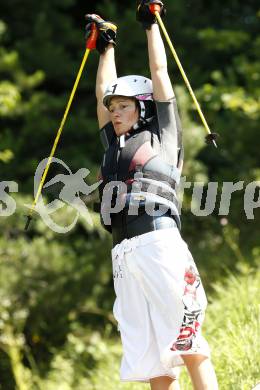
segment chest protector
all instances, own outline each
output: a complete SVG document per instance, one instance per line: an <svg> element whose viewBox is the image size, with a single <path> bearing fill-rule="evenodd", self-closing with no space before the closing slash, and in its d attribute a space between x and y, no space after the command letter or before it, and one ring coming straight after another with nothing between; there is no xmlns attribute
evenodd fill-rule
<svg viewBox="0 0 260 390"><path fill-rule="evenodd" d="M151 210L157 215L161 215L167 212L171 214L180 228L179 206L176 194L176 187L180 179L180 168L182 164L182 159L183 151L181 143L181 134L178 134L178 158L177 167L169 164L165 160L161 155L161 146L157 120L153 120L151 123L140 129L125 135L125 144L120 146L120 139L116 137L111 123L101 130L101 140L106 150L104 156L101 168L101 178L103 181L99 187L100 201L102 210L102 202L104 189L109 182L114 181L119 181L125 183L126 192L119 195L124 198L124 210L130 212L130 207L138 203L138 212L142 212L142 210ZM114 190L110 207L114 207L119 196L118 188L114 188ZM111 232L111 225L105 225L101 214L101 220L105 228ZM111 223L113 228L113 215L111 215Z"/></svg>

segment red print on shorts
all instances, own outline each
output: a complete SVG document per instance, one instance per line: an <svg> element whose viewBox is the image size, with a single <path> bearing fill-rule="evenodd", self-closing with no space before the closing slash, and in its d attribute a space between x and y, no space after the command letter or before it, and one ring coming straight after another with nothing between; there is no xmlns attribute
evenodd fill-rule
<svg viewBox="0 0 260 390"><path fill-rule="evenodd" d="M184 310L184 316L182 325L180 331L180 333L176 341L170 349L173 351L187 351L191 349L193 345L193 341L196 336L198 330L200 326L199 318L200 318L202 311L199 303L197 299L197 289L200 284L200 279L194 267L191 264L190 267L185 269L184 280L185 282L183 298Z"/></svg>

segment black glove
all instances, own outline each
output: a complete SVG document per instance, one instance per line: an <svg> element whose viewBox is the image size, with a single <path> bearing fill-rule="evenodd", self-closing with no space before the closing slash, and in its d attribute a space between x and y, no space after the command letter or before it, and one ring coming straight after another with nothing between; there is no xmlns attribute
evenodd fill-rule
<svg viewBox="0 0 260 390"><path fill-rule="evenodd" d="M165 15L166 11L162 2L163 1L157 0L138 0L137 2L137 6L136 17L137 21L141 22L142 26L146 29L150 29L152 24L156 23L156 17L150 10L149 6L152 4L156 4L160 5L160 15L163 17Z"/></svg>
<svg viewBox="0 0 260 390"><path fill-rule="evenodd" d="M95 23L99 32L96 44L96 48L99 52L100 54L104 53L105 49L111 42L114 46L116 43L116 39L117 27L114 23L107 21L104 20L99 16L95 14L88 14L84 16L87 22L88 22L86 26L86 34L85 38L88 39L88 38L91 33L91 27L92 23Z"/></svg>

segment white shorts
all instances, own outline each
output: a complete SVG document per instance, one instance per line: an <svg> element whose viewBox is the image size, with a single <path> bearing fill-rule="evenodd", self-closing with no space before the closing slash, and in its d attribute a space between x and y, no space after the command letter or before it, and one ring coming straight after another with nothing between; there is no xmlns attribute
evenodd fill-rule
<svg viewBox="0 0 260 390"><path fill-rule="evenodd" d="M195 264L186 244L182 239L177 228L170 228L150 232L130 239L126 239L112 249L112 254L114 285L116 296L113 312L118 324L123 347L123 357L121 363L120 376L122 381L141 381L148 382L152 378L162 376L176 377L176 367L183 364L182 354L199 354L209 357L210 353L208 345L200 331L207 303L205 293Z"/></svg>

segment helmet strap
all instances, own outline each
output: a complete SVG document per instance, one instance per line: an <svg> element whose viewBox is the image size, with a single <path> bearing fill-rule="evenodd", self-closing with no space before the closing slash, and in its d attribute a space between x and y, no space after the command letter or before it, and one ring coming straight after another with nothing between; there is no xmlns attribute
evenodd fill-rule
<svg viewBox="0 0 260 390"><path fill-rule="evenodd" d="M120 135L119 140L119 145L120 149L124 147L125 147L125 134L121 134L123 135Z"/></svg>
<svg viewBox="0 0 260 390"><path fill-rule="evenodd" d="M139 110L140 114L138 122L133 126L133 129L136 130L142 127L150 122L154 117L156 113L155 109L155 105L154 101L150 100L145 101L136 99L138 100L139 106Z"/></svg>

